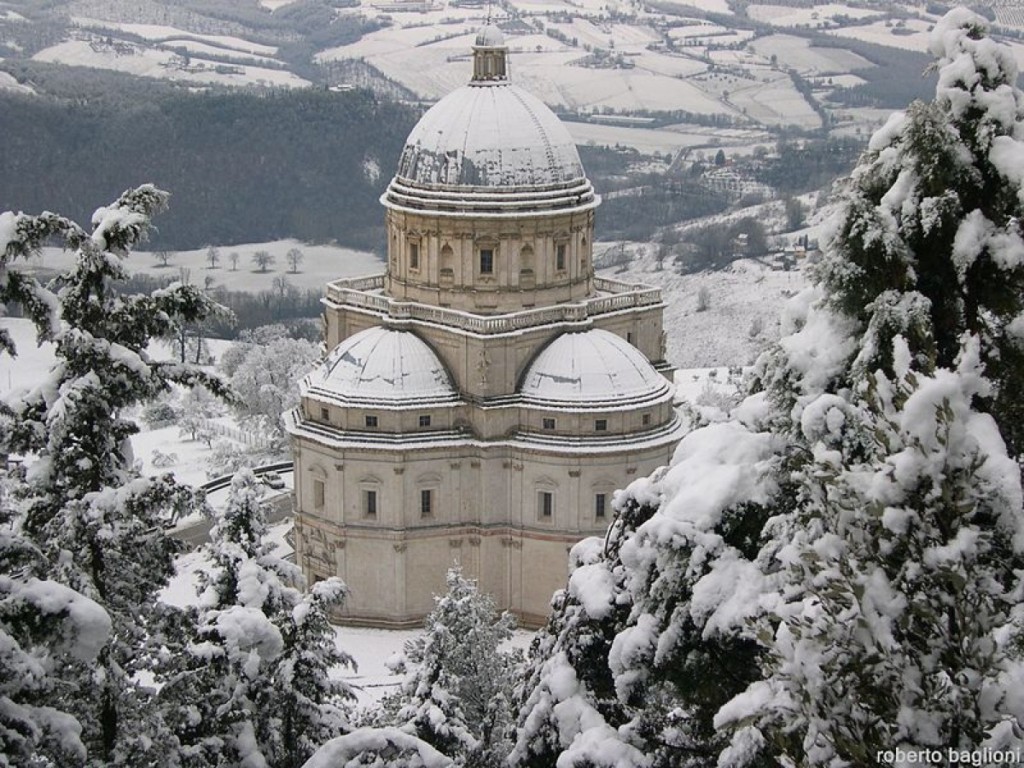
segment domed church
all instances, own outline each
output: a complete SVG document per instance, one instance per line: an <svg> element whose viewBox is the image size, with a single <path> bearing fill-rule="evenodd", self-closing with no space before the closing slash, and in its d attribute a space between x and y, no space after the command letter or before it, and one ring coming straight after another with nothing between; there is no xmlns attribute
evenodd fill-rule
<svg viewBox="0 0 1024 768"><path fill-rule="evenodd" d="M668 461L683 429L673 408L672 369L664 359L661 294L656 288L595 277L592 256L595 211L600 204L568 132L547 106L510 82L508 50L498 29L488 24L475 39L472 80L431 107L407 138L395 176L380 199L385 211L388 261L385 273L329 283L324 304L328 358L301 381L301 405L287 417L295 463L295 557L310 581L337 575L351 587L341 621L384 626L417 625L433 606L432 595L443 591L445 572L455 562L528 627L544 623L552 594L566 580L568 548L585 536L603 534L611 518L613 492Z"/></svg>

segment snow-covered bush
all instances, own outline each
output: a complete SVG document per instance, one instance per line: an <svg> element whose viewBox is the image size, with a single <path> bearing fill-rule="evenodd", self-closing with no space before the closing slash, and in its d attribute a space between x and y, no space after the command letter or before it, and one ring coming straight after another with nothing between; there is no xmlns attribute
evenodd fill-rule
<svg viewBox="0 0 1024 768"><path fill-rule="evenodd" d="M180 414L170 398L164 397L146 405L142 411L141 420L150 430L154 430L173 425L177 422Z"/></svg>
<svg viewBox="0 0 1024 768"><path fill-rule="evenodd" d="M151 453L151 462L154 468L166 468L175 465L179 460L177 454L171 452L165 453L155 448Z"/></svg>

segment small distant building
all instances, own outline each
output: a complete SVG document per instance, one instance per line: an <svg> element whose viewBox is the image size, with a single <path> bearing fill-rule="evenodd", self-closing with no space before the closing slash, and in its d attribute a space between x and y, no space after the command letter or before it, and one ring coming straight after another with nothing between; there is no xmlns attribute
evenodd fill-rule
<svg viewBox="0 0 1024 768"><path fill-rule="evenodd" d="M540 625L547 617L551 595L566 582L568 549L583 537L606 532L615 490L667 463L684 430L673 406L672 367L665 361L661 293L653 287L595 277L593 262L594 217L599 202L566 128L542 102L511 83L506 45L499 30L488 25L475 38L472 80L431 107L410 134L384 196L388 262L383 274L331 282L324 303L328 357L301 382L301 405L288 418L295 463L295 557L310 581L338 575L351 587L341 620L383 626L418 624L431 609L453 561L527 625Z"/></svg>

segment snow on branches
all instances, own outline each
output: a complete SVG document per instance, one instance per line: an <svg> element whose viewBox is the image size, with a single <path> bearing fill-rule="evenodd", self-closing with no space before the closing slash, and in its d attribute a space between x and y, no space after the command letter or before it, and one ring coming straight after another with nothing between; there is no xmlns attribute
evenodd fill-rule
<svg viewBox="0 0 1024 768"><path fill-rule="evenodd" d="M783 338L754 365L750 395L725 422L702 427L683 439L669 468L635 482L615 499L619 515L604 549L578 565L533 658L513 761L516 766L613 764L611 743L639 753L651 768L794 765L834 767L875 764L877 751L889 749L1002 749L1019 742L1024 726L1022 618L1024 535L1019 459L1024 440L1024 353L1018 338L1024 315L1024 110L1011 54L986 37L984 20L958 9L937 24L932 40L940 71L936 99L892 118L876 135L844 189L814 287L794 299L783 320Z"/></svg>

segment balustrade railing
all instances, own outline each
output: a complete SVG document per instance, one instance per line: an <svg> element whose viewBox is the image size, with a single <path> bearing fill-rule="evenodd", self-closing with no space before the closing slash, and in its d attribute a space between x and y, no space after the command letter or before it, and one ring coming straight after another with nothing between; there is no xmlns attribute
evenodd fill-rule
<svg viewBox="0 0 1024 768"><path fill-rule="evenodd" d="M384 274L337 280L328 284L326 298L328 303L358 307L380 312L396 319L413 319L461 329L482 334L496 334L559 322L581 322L590 317L631 308L661 303L660 289L640 284L633 284L607 278L594 278L594 285L600 295L574 302L495 315L484 315L415 302L397 300L377 292L384 288Z"/></svg>

